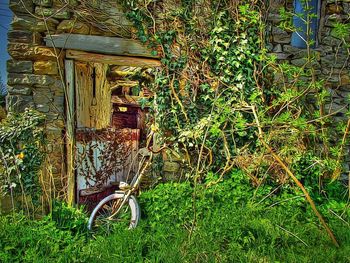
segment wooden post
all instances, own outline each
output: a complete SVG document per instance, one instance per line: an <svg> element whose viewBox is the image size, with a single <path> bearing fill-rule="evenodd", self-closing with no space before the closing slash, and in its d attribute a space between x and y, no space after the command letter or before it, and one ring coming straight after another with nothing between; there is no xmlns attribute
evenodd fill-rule
<svg viewBox="0 0 350 263"><path fill-rule="evenodd" d="M65 92L66 114L66 135L67 169L67 199L68 205L73 205L75 200L75 179L74 158L75 138L74 131L75 133L74 106L74 60L65 60L65 65L66 87Z"/></svg>

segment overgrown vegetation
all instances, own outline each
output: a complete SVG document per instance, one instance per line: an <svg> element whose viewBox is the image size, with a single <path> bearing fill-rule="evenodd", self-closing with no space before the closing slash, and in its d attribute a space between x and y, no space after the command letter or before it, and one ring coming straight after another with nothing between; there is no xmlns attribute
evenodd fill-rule
<svg viewBox="0 0 350 263"><path fill-rule="evenodd" d="M190 182L160 184L152 190L144 192L140 195L140 201L143 209L142 224L134 230L127 230L116 227L109 235L94 234L93 236L86 232L86 218L81 210L74 210L61 203L54 205L52 214L39 221L31 221L20 215L0 217L0 261L5 262L135 262L346 262L350 260L350 238L348 234L350 213L346 208L346 199L339 197L338 193L344 191L344 187L339 185L335 189L327 191L329 201L318 202L342 245L339 249L333 247L308 207L299 195L298 190L289 185L275 188L267 186L263 186L257 190L252 188L246 175L240 171L234 171L218 184L211 184L219 177L212 174L207 176L207 180L197 191L197 199L193 199L193 186ZM196 222L193 221L193 207L195 201L198 216Z"/></svg>
<svg viewBox="0 0 350 263"><path fill-rule="evenodd" d="M10 195L13 208L15 208L15 204L14 199L19 200L23 208L27 211L33 211L35 206L40 202L41 187L41 183L39 179L39 171L44 158L44 148L45 142L43 122L44 122L44 115L33 110L28 109L23 113L16 113L12 112L1 122L0 131L0 153L1 157L0 166L0 187L1 195Z"/></svg>
<svg viewBox="0 0 350 263"><path fill-rule="evenodd" d="M86 218L82 213L59 203L54 206L52 214L40 221L31 221L20 215L0 217L0 261L12 261L43 262L47 261L68 262L143 262L345 262L350 261L349 214L349 189L338 178L342 174L350 124L347 116L340 120L334 118L333 113L325 112L325 106L330 98L330 92L325 84L327 79L317 79L315 64L318 53L309 48L315 43L310 42L302 57L303 65L297 67L286 63L279 63L276 57L269 55L266 46L265 5L260 1L180 1L176 2L123 0L124 8L136 27L136 37L155 51L161 59L163 68L155 70L155 82L151 86L154 96L149 103L154 120L153 126L159 128L164 142L181 156L185 167L186 182L162 184L140 195L143 216L142 225L131 232L117 227L108 237L98 233L91 237L85 230ZM40 193L37 173L43 159L42 151L43 137L41 126L42 117L29 109L24 115L10 115L0 129L2 164L0 172L4 192L13 194L17 191L24 199L28 193L35 197ZM333 247L311 209L304 200L306 196L312 206L314 202L340 243L340 249ZM344 48L349 53L349 27L338 23L332 33L342 40L338 48ZM281 9L282 21L279 27L295 31L291 24L292 13ZM300 187L296 188L292 183L291 177Z"/></svg>

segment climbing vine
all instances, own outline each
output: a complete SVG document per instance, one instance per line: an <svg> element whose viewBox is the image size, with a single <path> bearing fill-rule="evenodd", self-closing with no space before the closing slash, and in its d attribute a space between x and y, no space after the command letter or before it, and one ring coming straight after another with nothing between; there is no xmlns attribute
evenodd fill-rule
<svg viewBox="0 0 350 263"><path fill-rule="evenodd" d="M330 96L329 90L324 85L327 80L316 77L318 53L309 47L314 43L309 43L298 66L279 62L266 46L266 7L263 3L256 1L149 1L125 0L123 4L129 18L136 27L135 36L151 48L161 59L163 67L155 73L155 81L152 87L154 93L152 110L165 140L176 150L183 153L183 158L188 166L188 175L197 179L202 178L210 171L224 175L233 168L237 166L246 171L254 184L260 185L266 178L263 174L270 174L279 182L286 182L285 172L275 162L261 142L267 142L287 164L292 164L306 154L311 165L316 165L322 169L319 173L321 178L329 178L333 171L340 168L343 148L332 141L336 134L346 133L344 121L338 122L337 127L332 126L332 114L325 114L324 107ZM288 31L296 30L291 24L293 13L281 9L281 21L278 26ZM340 25L334 28L344 42L346 26Z"/></svg>

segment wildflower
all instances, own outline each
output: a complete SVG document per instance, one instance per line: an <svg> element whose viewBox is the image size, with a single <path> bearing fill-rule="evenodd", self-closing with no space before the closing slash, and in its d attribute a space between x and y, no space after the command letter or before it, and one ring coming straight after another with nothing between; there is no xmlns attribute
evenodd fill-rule
<svg viewBox="0 0 350 263"><path fill-rule="evenodd" d="M18 157L16 158L20 159L24 159L24 155L25 156L23 152L22 152L16 156Z"/></svg>

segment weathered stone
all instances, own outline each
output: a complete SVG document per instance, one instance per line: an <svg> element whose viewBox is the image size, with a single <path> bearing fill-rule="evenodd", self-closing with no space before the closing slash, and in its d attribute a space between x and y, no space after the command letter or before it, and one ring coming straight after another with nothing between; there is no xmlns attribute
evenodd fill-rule
<svg viewBox="0 0 350 263"><path fill-rule="evenodd" d="M175 162L166 161L164 162L163 171L168 172L175 172L179 171L180 167L179 163Z"/></svg>
<svg viewBox="0 0 350 263"><path fill-rule="evenodd" d="M65 102L64 96L56 96L54 97L53 106L58 109L63 109Z"/></svg>
<svg viewBox="0 0 350 263"><path fill-rule="evenodd" d="M10 30L8 33L8 41L11 42L27 43L32 44L40 44L42 40L41 35L38 33L33 33L29 31Z"/></svg>
<svg viewBox="0 0 350 263"><path fill-rule="evenodd" d="M14 85L12 86L8 86L8 91L10 95L32 95L32 88L28 86Z"/></svg>
<svg viewBox="0 0 350 263"><path fill-rule="evenodd" d="M37 6L35 9L35 14L39 16L50 17L52 17L58 19L69 19L71 16L70 12L64 9L63 10L59 9L48 8Z"/></svg>
<svg viewBox="0 0 350 263"><path fill-rule="evenodd" d="M350 2L348 3L343 3L344 13L346 14L350 14Z"/></svg>
<svg viewBox="0 0 350 263"><path fill-rule="evenodd" d="M334 14L341 14L343 11L343 7L338 3L334 3L336 4L331 4L327 5L326 10L327 14L331 15Z"/></svg>
<svg viewBox="0 0 350 263"><path fill-rule="evenodd" d="M40 105L41 104L45 105L51 102L52 102L52 98L49 98L51 97L44 95L46 94L36 94L34 93L33 97L33 101L36 105Z"/></svg>
<svg viewBox="0 0 350 263"><path fill-rule="evenodd" d="M67 3L70 7L74 7L78 5L79 4L77 0L53 0L53 5L56 7L61 7L66 5Z"/></svg>
<svg viewBox="0 0 350 263"><path fill-rule="evenodd" d="M333 52L333 47L331 46L323 45L319 45L315 50L319 51L320 52L320 56L326 56L324 55L332 54Z"/></svg>
<svg viewBox="0 0 350 263"><path fill-rule="evenodd" d="M7 63L7 71L13 73L32 73L33 71L33 62L31 61L22 61L8 60Z"/></svg>
<svg viewBox="0 0 350 263"><path fill-rule="evenodd" d="M341 74L340 81L340 85L349 85L350 83L350 75L348 74L343 74L342 76Z"/></svg>
<svg viewBox="0 0 350 263"><path fill-rule="evenodd" d="M8 52L12 58L17 59L41 60L56 60L56 55L55 57L54 49L40 46L34 46L29 44L21 43L9 43L8 46ZM61 52L62 57L63 56L63 52Z"/></svg>
<svg viewBox="0 0 350 263"><path fill-rule="evenodd" d="M342 23L340 22L346 21L347 17L347 15L332 14L332 15L325 16L325 20L324 25L330 27L334 27L334 26L337 22Z"/></svg>
<svg viewBox="0 0 350 263"><path fill-rule="evenodd" d="M272 12L278 12L280 8L284 7L286 1L284 0L275 0L267 2L269 3L269 10Z"/></svg>
<svg viewBox="0 0 350 263"><path fill-rule="evenodd" d="M32 1L30 0L10 0L9 3L9 8L15 13L26 13L33 12L34 10L34 6Z"/></svg>
<svg viewBox="0 0 350 263"><path fill-rule="evenodd" d="M37 110L43 113L46 113L50 111L50 109L49 105L45 104L36 104L35 106L36 110Z"/></svg>
<svg viewBox="0 0 350 263"><path fill-rule="evenodd" d="M272 24L277 24L281 22L282 20L281 16L278 14L269 13L268 16L267 20L270 22L274 23Z"/></svg>
<svg viewBox="0 0 350 263"><path fill-rule="evenodd" d="M296 66L299 67L305 66L305 68L309 68L320 69L320 65L315 59L311 59L311 61L307 61L309 60L305 57L300 57L302 58L299 58L291 60L291 64Z"/></svg>
<svg viewBox="0 0 350 263"><path fill-rule="evenodd" d="M291 55L286 53L269 53L269 56L273 56L278 60L284 60L288 59Z"/></svg>
<svg viewBox="0 0 350 263"><path fill-rule="evenodd" d="M82 34L89 34L90 28L89 26L81 22L74 20L64 20L58 25L57 29L57 33L65 32L69 33Z"/></svg>
<svg viewBox="0 0 350 263"><path fill-rule="evenodd" d="M53 1L51 0L33 0L34 4L41 6L48 7L52 7L53 3Z"/></svg>
<svg viewBox="0 0 350 263"><path fill-rule="evenodd" d="M274 51L272 52L279 53L283 52L282 45L280 44L278 44L274 46L273 50Z"/></svg>
<svg viewBox="0 0 350 263"><path fill-rule="evenodd" d="M33 100L32 96L14 95L9 95L7 98L7 104L10 111L21 112L22 112L26 109L24 108L33 108L34 106Z"/></svg>
<svg viewBox="0 0 350 263"><path fill-rule="evenodd" d="M25 74L9 73L8 76L8 85L27 85L31 86L36 85L45 86L49 86L55 83L56 81L57 80L51 77L52 76L44 75Z"/></svg>
<svg viewBox="0 0 350 263"><path fill-rule="evenodd" d="M34 73L40 75L57 75L58 73L58 67L57 62L51 61L37 61L35 62L34 63Z"/></svg>
<svg viewBox="0 0 350 263"><path fill-rule="evenodd" d="M48 29L50 32L54 32L58 23L60 23L56 20L51 18L47 18L46 21L37 19L31 16L24 15L18 16L20 15L15 15L11 23L11 27L16 30L26 30L34 32L46 32Z"/></svg>
<svg viewBox="0 0 350 263"><path fill-rule="evenodd" d="M330 46L337 46L341 44L342 42L343 41L337 38L335 38L331 36L326 36L328 37L324 37L321 41L322 44Z"/></svg>
<svg viewBox="0 0 350 263"><path fill-rule="evenodd" d="M285 44L290 43L291 39L291 34L277 27L273 27L272 31L273 41L276 43L280 43Z"/></svg>
<svg viewBox="0 0 350 263"><path fill-rule="evenodd" d="M347 58L348 57L340 56L335 56L335 54L331 54L333 55L329 55L321 57L321 63L322 67L329 68L333 68L331 67L337 68L341 68L345 65Z"/></svg>

